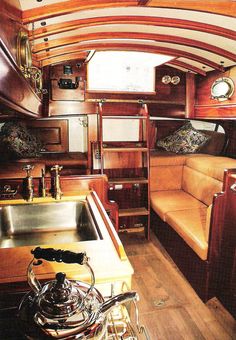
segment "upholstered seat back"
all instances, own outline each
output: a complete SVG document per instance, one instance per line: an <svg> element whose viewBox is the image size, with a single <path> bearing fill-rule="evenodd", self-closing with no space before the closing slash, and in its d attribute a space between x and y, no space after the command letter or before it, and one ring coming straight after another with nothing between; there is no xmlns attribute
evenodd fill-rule
<svg viewBox="0 0 236 340"><path fill-rule="evenodd" d="M222 189L222 182L204 174L198 171L187 166L184 166L183 171L182 185L182 189L186 192L190 194L194 197L208 206L212 203L213 195L216 193L220 192Z"/></svg>
<svg viewBox="0 0 236 340"><path fill-rule="evenodd" d="M194 157L186 158L185 164L183 168L182 185L182 189L196 198L208 206L212 203L213 195L222 191L222 185L224 173L224 170L228 168L236 168L236 160L230 158L224 157L207 156L203 157L201 154L201 157Z"/></svg>

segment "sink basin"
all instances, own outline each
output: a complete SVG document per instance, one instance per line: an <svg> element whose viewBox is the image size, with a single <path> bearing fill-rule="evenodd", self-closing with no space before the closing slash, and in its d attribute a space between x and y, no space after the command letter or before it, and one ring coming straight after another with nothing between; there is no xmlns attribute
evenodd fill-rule
<svg viewBox="0 0 236 340"><path fill-rule="evenodd" d="M30 245L36 245L62 243L66 243L101 239L101 236L91 214L87 201L69 201L63 202L59 202L23 204L8 205L0 207L0 248L6 248Z"/></svg>

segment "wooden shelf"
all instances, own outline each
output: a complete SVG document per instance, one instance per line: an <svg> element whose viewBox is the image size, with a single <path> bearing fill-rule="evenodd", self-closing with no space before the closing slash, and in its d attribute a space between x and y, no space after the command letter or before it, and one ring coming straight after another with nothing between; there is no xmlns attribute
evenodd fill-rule
<svg viewBox="0 0 236 340"><path fill-rule="evenodd" d="M132 227L130 228L121 228L119 229L119 233L141 233L142 231L142 234L145 230L145 227Z"/></svg>
<svg viewBox="0 0 236 340"><path fill-rule="evenodd" d="M137 216L145 216L149 215L149 211L144 207L140 207L142 208L135 208L123 209L119 209L119 217Z"/></svg>
<svg viewBox="0 0 236 340"><path fill-rule="evenodd" d="M109 184L146 184L148 183L148 179L144 177L139 177L135 178L110 178L109 180Z"/></svg>
<svg viewBox="0 0 236 340"><path fill-rule="evenodd" d="M148 148L144 147L104 147L103 150L105 152L147 152L148 150Z"/></svg>

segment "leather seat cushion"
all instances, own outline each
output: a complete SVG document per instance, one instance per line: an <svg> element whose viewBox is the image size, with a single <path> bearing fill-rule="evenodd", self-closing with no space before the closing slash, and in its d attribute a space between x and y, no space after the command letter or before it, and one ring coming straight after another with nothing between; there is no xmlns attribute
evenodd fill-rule
<svg viewBox="0 0 236 340"><path fill-rule="evenodd" d="M189 194L185 192L182 190L170 190L166 191L161 191L151 192L151 206L153 209L159 216L163 221L166 221L166 215L168 212L172 212L180 210L190 210L198 208L206 208L206 205L201 202Z"/></svg>
<svg viewBox="0 0 236 340"><path fill-rule="evenodd" d="M206 260L208 252L208 243L205 236L206 236L205 230L206 226L207 214L207 207L203 208L199 208L184 210L173 211L166 213L166 221L181 237L194 251L202 260Z"/></svg>

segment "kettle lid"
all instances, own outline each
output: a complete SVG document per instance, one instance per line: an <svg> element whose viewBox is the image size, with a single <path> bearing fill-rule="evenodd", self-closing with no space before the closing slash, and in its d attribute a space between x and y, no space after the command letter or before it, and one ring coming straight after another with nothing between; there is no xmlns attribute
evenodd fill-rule
<svg viewBox="0 0 236 340"><path fill-rule="evenodd" d="M76 313L83 303L83 299L84 293L79 289L78 285L73 284L72 282L67 279L65 273L60 272L56 274L56 280L50 281L44 286L39 294L38 299L38 306L40 310L41 314L48 318L53 319L62 319L67 318L71 316Z"/></svg>

